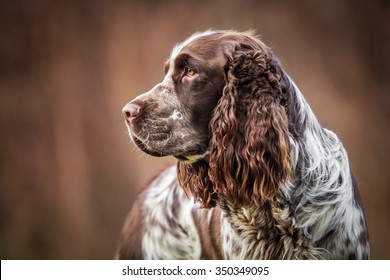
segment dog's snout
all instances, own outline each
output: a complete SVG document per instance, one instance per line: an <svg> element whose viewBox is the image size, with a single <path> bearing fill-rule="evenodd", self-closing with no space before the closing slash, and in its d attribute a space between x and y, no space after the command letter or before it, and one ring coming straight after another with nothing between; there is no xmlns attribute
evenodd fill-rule
<svg viewBox="0 0 390 280"><path fill-rule="evenodd" d="M126 119L127 120L129 121L133 118L137 116L140 112L140 106L139 106L136 104L132 103L128 103L123 107L122 111Z"/></svg>

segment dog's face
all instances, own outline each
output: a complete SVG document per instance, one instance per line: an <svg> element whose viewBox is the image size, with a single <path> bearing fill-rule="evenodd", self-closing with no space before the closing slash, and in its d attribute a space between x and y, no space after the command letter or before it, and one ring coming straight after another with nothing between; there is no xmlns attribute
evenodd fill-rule
<svg viewBox="0 0 390 280"><path fill-rule="evenodd" d="M213 33L200 35L195 35L175 47L165 65L165 76L163 81L147 92L139 96L127 104L123 109L129 133L134 143L144 152L154 156L165 156L172 155L180 160L192 162L207 156L209 141L209 123L214 109L221 95L225 82L225 72L224 68L227 62L223 51L223 47Z"/></svg>

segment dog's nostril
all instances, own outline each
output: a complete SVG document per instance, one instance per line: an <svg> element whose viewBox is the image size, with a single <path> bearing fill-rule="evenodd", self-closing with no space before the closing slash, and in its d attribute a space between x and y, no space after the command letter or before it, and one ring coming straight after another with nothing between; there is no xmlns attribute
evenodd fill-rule
<svg viewBox="0 0 390 280"><path fill-rule="evenodd" d="M137 105L132 103L128 103L123 107L122 111L126 118L127 119L133 118L137 116L138 115L140 111L140 107Z"/></svg>

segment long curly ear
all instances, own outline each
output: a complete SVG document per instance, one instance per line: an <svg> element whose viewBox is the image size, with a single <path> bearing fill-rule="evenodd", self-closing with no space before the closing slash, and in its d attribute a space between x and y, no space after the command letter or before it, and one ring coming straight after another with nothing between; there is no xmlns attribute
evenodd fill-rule
<svg viewBox="0 0 390 280"><path fill-rule="evenodd" d="M209 177L217 194L238 206L243 206L251 204L260 205L264 200L271 199L277 192L281 184L286 183L291 174L290 149L287 114L282 104L283 100L281 69L270 55L261 51L255 51L249 52L237 51L228 64L226 85L221 98L215 110L210 125L211 135L210 148Z"/></svg>
<svg viewBox="0 0 390 280"><path fill-rule="evenodd" d="M189 164L178 161L177 166L178 180L184 191L188 197L193 197L199 204L201 208L208 208L215 207L218 197L214 190L211 182L208 176L208 163L202 160L197 162Z"/></svg>

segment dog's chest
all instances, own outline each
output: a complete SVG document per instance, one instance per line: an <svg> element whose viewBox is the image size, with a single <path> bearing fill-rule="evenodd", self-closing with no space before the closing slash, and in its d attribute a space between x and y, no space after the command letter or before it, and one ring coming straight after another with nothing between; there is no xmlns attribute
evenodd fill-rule
<svg viewBox="0 0 390 280"><path fill-rule="evenodd" d="M221 217L221 245L224 258L229 259L305 259L316 258L317 250L314 249L309 240L296 225L295 221L290 212L288 205L282 199L278 198L271 203L265 203L262 207L242 208L235 208L225 203L220 204L223 210Z"/></svg>

